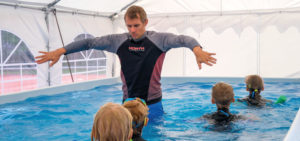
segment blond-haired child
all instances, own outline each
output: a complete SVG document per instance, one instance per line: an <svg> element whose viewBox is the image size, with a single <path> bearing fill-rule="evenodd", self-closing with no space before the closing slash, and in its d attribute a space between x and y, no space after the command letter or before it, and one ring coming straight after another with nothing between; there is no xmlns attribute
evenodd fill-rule
<svg viewBox="0 0 300 141"><path fill-rule="evenodd" d="M119 104L110 103L106 103L108 104L103 105L98 111L95 116L92 130L91 135L91 141L127 141L131 139L132 135L132 117L129 111L125 108Z"/></svg>

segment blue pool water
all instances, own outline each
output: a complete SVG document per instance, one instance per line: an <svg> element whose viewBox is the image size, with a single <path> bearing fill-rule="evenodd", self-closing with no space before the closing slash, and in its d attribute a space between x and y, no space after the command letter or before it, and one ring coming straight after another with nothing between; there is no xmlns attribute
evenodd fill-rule
<svg viewBox="0 0 300 141"><path fill-rule="evenodd" d="M266 82L262 96L266 98L275 101L280 95L284 95L288 98L285 104L275 104L260 108L248 107L241 103L235 103L231 105L231 112L237 114L241 114L246 116L260 118L256 121L239 121L225 127L217 127L205 121L196 119L207 113L216 111L216 106L210 103L210 95L213 82L188 82L190 83L170 84L163 84L163 102L165 114L161 120L157 122L152 122L144 129L143 134L144 138L148 140L161 140L165 141L182 140L283 140L298 110L300 103L300 82ZM49 140L86 141L90 140L90 133L93 121L93 117L100 106L108 102L121 103L122 94L121 89L121 83L112 85L100 86L90 90L82 91L75 91L49 96L41 96L32 98L19 102L0 105L0 140L6 141L11 140ZM241 98L246 96L245 86L242 82L229 83L234 86L235 98Z"/></svg>

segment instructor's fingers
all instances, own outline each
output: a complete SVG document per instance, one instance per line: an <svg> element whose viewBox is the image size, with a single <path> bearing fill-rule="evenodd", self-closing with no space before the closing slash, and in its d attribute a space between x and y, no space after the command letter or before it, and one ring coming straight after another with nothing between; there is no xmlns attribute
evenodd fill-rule
<svg viewBox="0 0 300 141"><path fill-rule="evenodd" d="M35 59L42 58L46 56L47 55L43 55L35 57Z"/></svg>
<svg viewBox="0 0 300 141"><path fill-rule="evenodd" d="M201 69L202 69L202 67L201 63L198 63L198 68Z"/></svg>
<svg viewBox="0 0 300 141"><path fill-rule="evenodd" d="M210 59L207 61L214 64L216 64L216 60Z"/></svg>
<svg viewBox="0 0 300 141"><path fill-rule="evenodd" d="M36 63L40 64L45 62L49 60L47 59L44 58L44 59L37 60Z"/></svg>
<svg viewBox="0 0 300 141"><path fill-rule="evenodd" d="M212 58L210 55L209 60L217 61L217 59L213 57Z"/></svg>
<svg viewBox="0 0 300 141"><path fill-rule="evenodd" d="M44 54L49 53L44 51L39 51L39 53L43 53Z"/></svg>
<svg viewBox="0 0 300 141"><path fill-rule="evenodd" d="M203 62L207 65L212 66L213 64L209 62Z"/></svg>
<svg viewBox="0 0 300 141"><path fill-rule="evenodd" d="M52 61L50 64L50 68L51 67L59 60L54 60L56 61Z"/></svg>

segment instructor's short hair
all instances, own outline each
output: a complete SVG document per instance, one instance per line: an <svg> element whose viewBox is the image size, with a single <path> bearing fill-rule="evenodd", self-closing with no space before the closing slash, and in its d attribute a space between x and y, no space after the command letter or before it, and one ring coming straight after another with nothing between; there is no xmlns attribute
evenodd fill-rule
<svg viewBox="0 0 300 141"><path fill-rule="evenodd" d="M145 11L142 7L138 6L132 6L128 8L125 14L124 19L125 21L127 16L129 19L136 19L140 18L140 20L144 23L147 19L147 15Z"/></svg>

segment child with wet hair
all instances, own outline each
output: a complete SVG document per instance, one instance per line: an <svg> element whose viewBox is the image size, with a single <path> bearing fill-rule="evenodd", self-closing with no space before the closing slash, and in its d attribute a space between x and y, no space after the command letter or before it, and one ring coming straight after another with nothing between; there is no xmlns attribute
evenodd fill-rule
<svg viewBox="0 0 300 141"><path fill-rule="evenodd" d="M91 141L127 141L131 139L133 130L132 129L132 117L129 111L121 105L112 103L108 103L104 105L98 110L98 111L95 116L91 134Z"/></svg>
<svg viewBox="0 0 300 141"><path fill-rule="evenodd" d="M248 105L257 106L263 106L267 104L265 103L271 103L271 101L266 99L262 98L261 93L264 89L264 83L262 78L258 75L247 75L245 79L246 86L246 90L249 91L249 95L247 97L240 99L237 100L240 102L247 102Z"/></svg>
<svg viewBox="0 0 300 141"><path fill-rule="evenodd" d="M143 127L147 125L148 121L148 111L149 111L148 107L143 99L137 98L129 98L125 100L123 106L129 110L133 118L132 126L133 130L133 138L132 136L133 141L145 141L142 137L142 131Z"/></svg>
<svg viewBox="0 0 300 141"><path fill-rule="evenodd" d="M218 82L220 83L215 84L212 89L212 93L211 96L212 96L211 100L212 104L216 104L217 108L217 112L216 112L209 114L204 115L202 118L206 119L213 123L218 124L225 124L231 122L229 121L233 121L241 119L246 119L244 116L231 114L229 111L230 105L231 103L235 101L234 96L234 94L232 86L228 84L223 82Z"/></svg>

